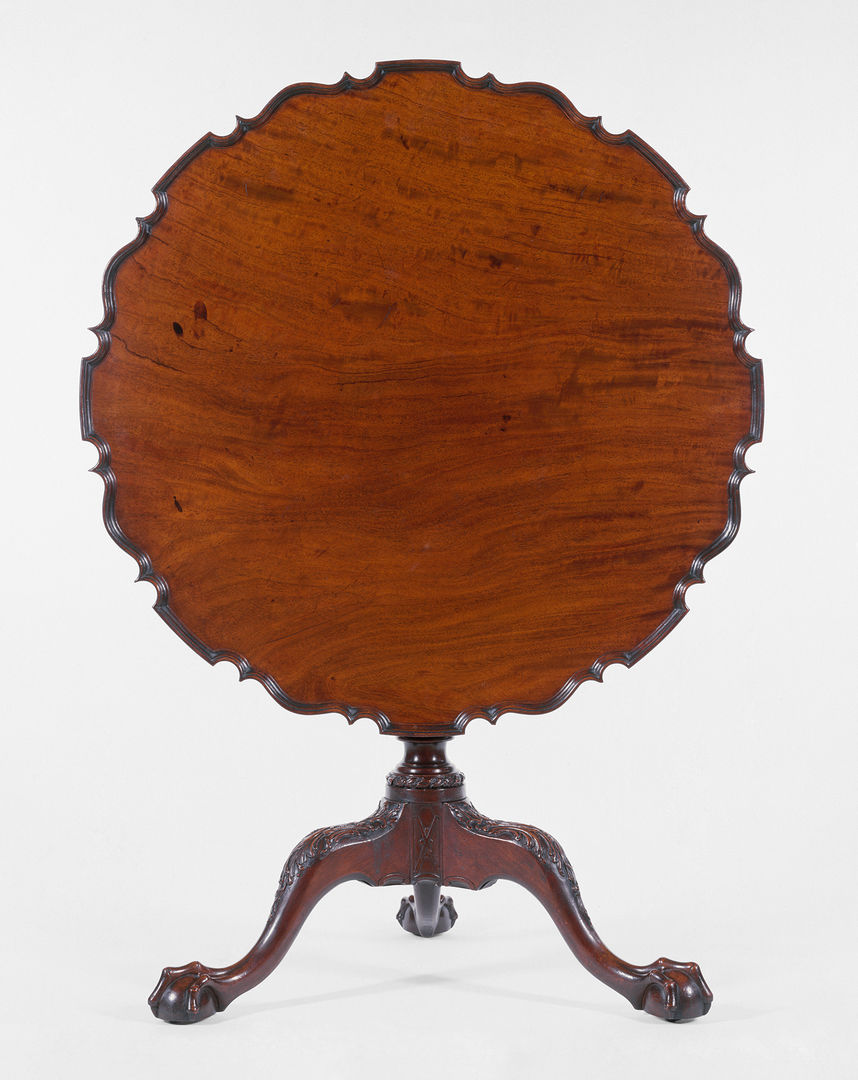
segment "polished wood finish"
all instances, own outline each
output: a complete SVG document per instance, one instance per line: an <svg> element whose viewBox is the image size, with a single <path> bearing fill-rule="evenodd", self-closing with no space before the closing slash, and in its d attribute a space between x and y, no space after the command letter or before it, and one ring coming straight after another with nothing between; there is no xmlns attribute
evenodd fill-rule
<svg viewBox="0 0 858 1080"><path fill-rule="evenodd" d="M649 965L631 965L614 955L599 938L583 904L573 870L556 839L534 827L482 817L465 796L464 779L446 760L444 743L407 742L405 759L389 778L387 791L376 812L362 821L313 832L296 847L285 865L269 920L259 939L247 955L231 967L212 968L197 962L164 970L148 1002L154 1014L169 1023L196 1023L226 1008L236 998L262 981L282 960L312 908L335 884L354 879L374 886L413 882L415 894L402 902L397 918L403 927L425 938L450 929L457 918L450 899L440 897L441 885L480 890L503 878L522 884L543 904L576 957L593 975L626 998L634 1007L670 1021L693 1019L708 1013L713 997L697 965L662 958Z"/></svg>
<svg viewBox="0 0 858 1080"><path fill-rule="evenodd" d="M761 435L761 368L744 351L736 268L685 208L685 184L637 135L610 135L550 87L471 79L449 61L380 64L370 79L290 87L231 135L201 139L155 187L157 207L107 269L99 350L83 363L83 434L99 448L107 526L158 589L157 610L180 635L210 661L229 658L291 710L371 716L383 732L415 736L453 735L473 717L553 708L610 662L634 663L683 617L685 591L735 533L745 448Z"/></svg>
<svg viewBox="0 0 858 1080"><path fill-rule="evenodd" d="M521 883L541 901L583 966L638 1007L670 1021L702 1016L713 998L696 965L662 959L641 967L622 962L602 943L587 916L571 866L556 840L537 828L485 818L467 801L463 777L446 760L446 741L478 716L548 711L611 663L634 664L684 617L686 590L736 534L745 450L762 435L762 368L745 350L737 268L685 208L686 184L634 133L610 134L551 87L468 78L454 62L407 61L381 64L368 79L289 87L227 137L204 136L157 184L155 210L106 269L98 351L82 362L81 411L84 437L98 447L106 527L157 590L157 612L210 663L228 659L291 711L371 717L383 732L405 738L406 752L373 816L312 833L288 857L268 923L255 946L236 965L166 968L149 1002L156 1016L176 1024L204 1020L265 978L282 959L312 907L340 881L413 885L397 914L402 928L427 939L452 929L457 912L442 887L484 888L500 877Z"/></svg>

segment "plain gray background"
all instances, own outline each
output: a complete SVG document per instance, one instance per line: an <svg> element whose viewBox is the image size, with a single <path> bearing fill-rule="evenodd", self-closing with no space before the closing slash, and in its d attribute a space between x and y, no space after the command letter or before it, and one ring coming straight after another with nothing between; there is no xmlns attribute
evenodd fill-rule
<svg viewBox="0 0 858 1080"><path fill-rule="evenodd" d="M750 1077L855 1075L855 751L855 195L856 8L851 3L713 2L370 3L56 2L2 4L3 198L4 572L2 798L2 994L0 1060L14 1077L153 1077L158 1075L360 1077L398 1071L420 1078L449 1071L484 1079L536 1075ZM587 684L556 714L474 723L451 751L483 813L536 823L556 834L574 862L586 903L606 941L627 960L698 959L717 997L709 1018L677 1027L642 1016L580 969L538 903L509 883L475 896L458 890L456 932L426 943L403 933L393 920L402 890L342 886L318 906L280 970L226 1013L196 1028L178 1029L153 1021L144 1002L164 963L233 961L253 942L266 917L283 859L307 830L371 812L400 747L362 720L349 732L342 717L292 717L254 683L239 685L232 665L208 668L149 609L155 595L103 530L94 449L78 441L78 358L93 350L104 265L153 205L150 186L204 131L226 133L289 82L368 75L378 58L459 58L468 74L553 83L613 132L633 128L690 182L689 209L708 213L707 232L733 256L744 278L743 320L758 328L747 344L766 364L766 442L750 451L739 538L689 594L691 615L635 669L609 668L604 685Z"/></svg>

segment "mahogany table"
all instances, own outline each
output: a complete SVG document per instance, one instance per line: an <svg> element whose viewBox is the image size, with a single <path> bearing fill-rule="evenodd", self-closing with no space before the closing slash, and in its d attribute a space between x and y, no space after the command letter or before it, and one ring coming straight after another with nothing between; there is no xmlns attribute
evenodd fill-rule
<svg viewBox="0 0 858 1080"><path fill-rule="evenodd" d="M453 61L381 62L369 78L290 86L225 138L206 134L157 182L155 210L107 267L97 350L82 365L82 435L98 448L107 530L157 589L156 611L181 638L211 663L228 659L290 711L371 717L381 732L404 740L404 754L376 811L363 820L313 832L289 855L263 935L241 961L219 969L196 963L165 969L149 1001L154 1015L174 1023L198 1022L228 1005L275 969L318 899L343 880L414 886L397 915L403 928L427 938L452 928L457 913L441 886L482 889L502 877L522 884L542 902L583 966L638 1008L671 1021L705 1015L713 998L696 964L663 959L637 967L618 958L601 942L586 912L570 864L556 840L538 828L485 818L466 798L463 776L446 759L446 744L474 719L552 710L613 662L632 666L686 614L685 592L737 532L745 450L762 436L761 364L745 352L737 268L685 208L686 184L660 156L633 133L611 134L548 85L469 78Z"/></svg>

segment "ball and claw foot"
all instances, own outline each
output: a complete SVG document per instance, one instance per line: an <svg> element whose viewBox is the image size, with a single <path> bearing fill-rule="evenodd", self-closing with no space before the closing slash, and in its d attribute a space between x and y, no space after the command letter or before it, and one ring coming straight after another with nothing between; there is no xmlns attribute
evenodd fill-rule
<svg viewBox="0 0 858 1080"><path fill-rule="evenodd" d="M225 1007L220 1002L213 987L210 969L196 961L181 967L164 969L156 987L148 999L151 1010L156 1017L173 1024L190 1024L204 1020Z"/></svg>
<svg viewBox="0 0 858 1080"><path fill-rule="evenodd" d="M705 1015L711 1007L713 996L697 964L677 962L662 957L651 966L639 1007L654 1016L672 1022L691 1020Z"/></svg>
<svg viewBox="0 0 858 1080"><path fill-rule="evenodd" d="M455 909L452 897L441 895L437 922L431 935L422 934L418 926L415 908L415 898L413 895L402 899L400 907L396 917L403 929L418 936L436 936L451 929L459 916Z"/></svg>

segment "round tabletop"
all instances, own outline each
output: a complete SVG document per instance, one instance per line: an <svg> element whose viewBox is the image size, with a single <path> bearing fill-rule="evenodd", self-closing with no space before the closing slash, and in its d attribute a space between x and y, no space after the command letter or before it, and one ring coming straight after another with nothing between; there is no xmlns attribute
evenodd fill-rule
<svg viewBox="0 0 858 1080"><path fill-rule="evenodd" d="M201 138L155 186L156 208L107 268L98 350L82 364L83 435L99 448L107 527L157 588L157 611L210 662L228 658L290 710L369 717L391 734L436 737L460 732L472 717L551 710L611 662L634 663L681 619L686 589L736 533L745 449L762 434L762 369L745 351L736 267L685 208L686 185L637 135L608 133L552 87L470 78L452 61L380 63L368 79L290 86L228 136Z"/></svg>

